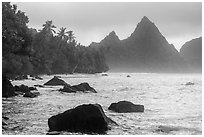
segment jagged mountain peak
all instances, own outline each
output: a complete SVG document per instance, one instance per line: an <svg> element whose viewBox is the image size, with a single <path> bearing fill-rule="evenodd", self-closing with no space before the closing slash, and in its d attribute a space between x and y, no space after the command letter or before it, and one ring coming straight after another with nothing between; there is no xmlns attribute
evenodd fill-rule
<svg viewBox="0 0 204 137"><path fill-rule="evenodd" d="M110 35L114 35L112 36L116 35L117 36L115 32L116 31L112 31L108 34Z"/></svg>
<svg viewBox="0 0 204 137"><path fill-rule="evenodd" d="M139 40L144 42L144 41L151 43L152 41L152 40L156 42L157 41L162 41L162 43L168 43L164 36L161 33L155 24L151 21L150 21L145 15L137 25L134 31L131 35L131 36L126 39L127 41L128 39L132 41Z"/></svg>
<svg viewBox="0 0 204 137"><path fill-rule="evenodd" d="M145 15L141 20L141 22L151 22Z"/></svg>
<svg viewBox="0 0 204 137"><path fill-rule="evenodd" d="M115 32L116 31L112 31L105 37L109 37L119 39Z"/></svg>
<svg viewBox="0 0 204 137"><path fill-rule="evenodd" d="M142 34L146 32L147 33L152 33L157 32L155 33L160 33L158 29L155 24L151 21L150 21L145 15L138 24L134 32L133 33L133 34L140 33L141 34L142 32Z"/></svg>
<svg viewBox="0 0 204 137"><path fill-rule="evenodd" d="M118 36L116 35L115 31L111 31L101 42L108 41L120 41Z"/></svg>
<svg viewBox="0 0 204 137"><path fill-rule="evenodd" d="M154 23L151 21L145 16L144 16L138 24L138 26L143 26L144 27L151 26L151 27L155 26L156 27Z"/></svg>

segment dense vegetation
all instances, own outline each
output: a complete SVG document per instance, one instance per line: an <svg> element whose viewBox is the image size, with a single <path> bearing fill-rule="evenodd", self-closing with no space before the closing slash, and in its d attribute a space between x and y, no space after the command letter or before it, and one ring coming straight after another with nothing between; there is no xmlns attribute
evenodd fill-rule
<svg viewBox="0 0 204 137"><path fill-rule="evenodd" d="M34 74L44 74L67 73L94 73L103 72L108 70L108 66L106 65L104 55L99 51L91 47L86 47L79 44L75 39L73 31L66 31L66 28L60 28L58 34L54 30L55 26L53 25L52 21L48 21L44 24L42 29L38 32L36 29L28 28L27 24L29 20L25 13L17 9L17 5L12 5L7 2L3 2L2 5L2 68L3 74L11 75Z"/></svg>

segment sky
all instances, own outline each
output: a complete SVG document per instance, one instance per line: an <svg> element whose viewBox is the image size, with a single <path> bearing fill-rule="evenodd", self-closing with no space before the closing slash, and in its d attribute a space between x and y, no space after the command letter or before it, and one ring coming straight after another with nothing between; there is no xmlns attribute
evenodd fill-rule
<svg viewBox="0 0 204 137"><path fill-rule="evenodd" d="M195 3L189 2L166 2L162 3L156 2L111 2L104 3L98 2L54 2L12 2L12 4L17 4L19 10L24 11L28 17L29 21L28 26L34 28L38 29L42 29L42 25L48 20L52 20L54 25L58 28L56 28L57 32L61 27L65 27L69 30L73 30L75 34L77 41L83 45L88 46L92 42L99 42L107 35L114 30L118 36L121 40L127 38L135 29L137 25L141 20L143 16L147 16L159 29L162 34L167 40L170 44L174 44L175 47L178 51L184 43L192 39L202 36L202 2L196 2Z"/></svg>

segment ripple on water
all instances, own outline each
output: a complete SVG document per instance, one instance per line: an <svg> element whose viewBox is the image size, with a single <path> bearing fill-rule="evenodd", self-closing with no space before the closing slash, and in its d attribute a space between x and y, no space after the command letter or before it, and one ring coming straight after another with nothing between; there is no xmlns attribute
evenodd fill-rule
<svg viewBox="0 0 204 137"><path fill-rule="evenodd" d="M101 104L107 116L117 122L119 126L114 126L106 133L110 135L139 135L137 134L144 135L167 134L185 135L186 134L191 135L202 134L202 80L201 75L182 75L174 74L170 75L166 74L128 74L132 76L128 79L126 74L116 74L112 73L107 76L109 77L104 77L93 75L60 75L62 79L71 84L78 84L83 82L87 82L96 89L98 93L94 94L72 93L63 93L56 91L59 87L53 87L37 88L41 95L36 98L31 99L20 96L6 99L7 98L2 98L2 109L3 115L9 118L6 122L9 125L2 128L2 134L35 135L45 135L48 131L48 126L47 121L49 117L65 111L65 110L73 108L81 104L93 103L97 103ZM109 104L123 100L131 101L136 104L143 104L145 107L145 113L115 113L108 110ZM45 80L35 82L27 80L23 81L13 81L12 84L23 84L31 86L38 84L42 85L54 76L42 76ZM160 125L175 129L167 133L158 130ZM183 86L188 81L194 81L195 85L193 86ZM81 133L60 132L60 134L76 135Z"/></svg>

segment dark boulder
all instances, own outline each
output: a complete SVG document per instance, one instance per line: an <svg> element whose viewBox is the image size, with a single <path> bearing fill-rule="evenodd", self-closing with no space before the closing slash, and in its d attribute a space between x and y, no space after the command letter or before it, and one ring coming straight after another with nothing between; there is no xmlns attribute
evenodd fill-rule
<svg viewBox="0 0 204 137"><path fill-rule="evenodd" d="M130 77L130 75L127 75L127 77Z"/></svg>
<svg viewBox="0 0 204 137"><path fill-rule="evenodd" d="M32 98L38 96L38 93L40 92L33 92L33 93L29 91L36 90L37 90L36 87L29 87L25 85L21 84L23 85L17 86L15 86L15 91L16 95L19 95L24 94L23 97L31 97Z"/></svg>
<svg viewBox="0 0 204 137"><path fill-rule="evenodd" d="M96 90L87 83L83 83L76 85L70 87L74 90L79 91L85 92L88 91L94 92L92 93L97 93Z"/></svg>
<svg viewBox="0 0 204 137"><path fill-rule="evenodd" d="M137 105L132 103L128 101L121 101L117 103L112 103L109 107L108 109L119 113L123 113L136 112L144 112L144 106L142 105Z"/></svg>
<svg viewBox="0 0 204 137"><path fill-rule="evenodd" d="M23 85L17 86L15 86L15 91L25 93L30 92L30 91L29 87L22 84Z"/></svg>
<svg viewBox="0 0 204 137"><path fill-rule="evenodd" d="M64 81L63 80L58 78L59 77L54 76L54 78L53 78L44 84L45 85L54 86L56 86L63 85L61 86L70 85L68 84Z"/></svg>
<svg viewBox="0 0 204 137"><path fill-rule="evenodd" d="M57 115L53 116L50 118L48 120L49 131L66 131L73 132L90 133L105 134L105 133L108 129L108 125L114 123L116 123L115 122L111 120L105 115L103 110L101 106L98 104L83 104L85 105L76 106L78 107L66 111Z"/></svg>
<svg viewBox="0 0 204 137"><path fill-rule="evenodd" d="M22 96L24 97L33 98L39 96L41 94L38 92L27 92Z"/></svg>
<svg viewBox="0 0 204 137"><path fill-rule="evenodd" d="M9 80L6 76L3 76L2 79L2 97L11 97L16 95L14 91L15 91L14 87L13 86Z"/></svg>

